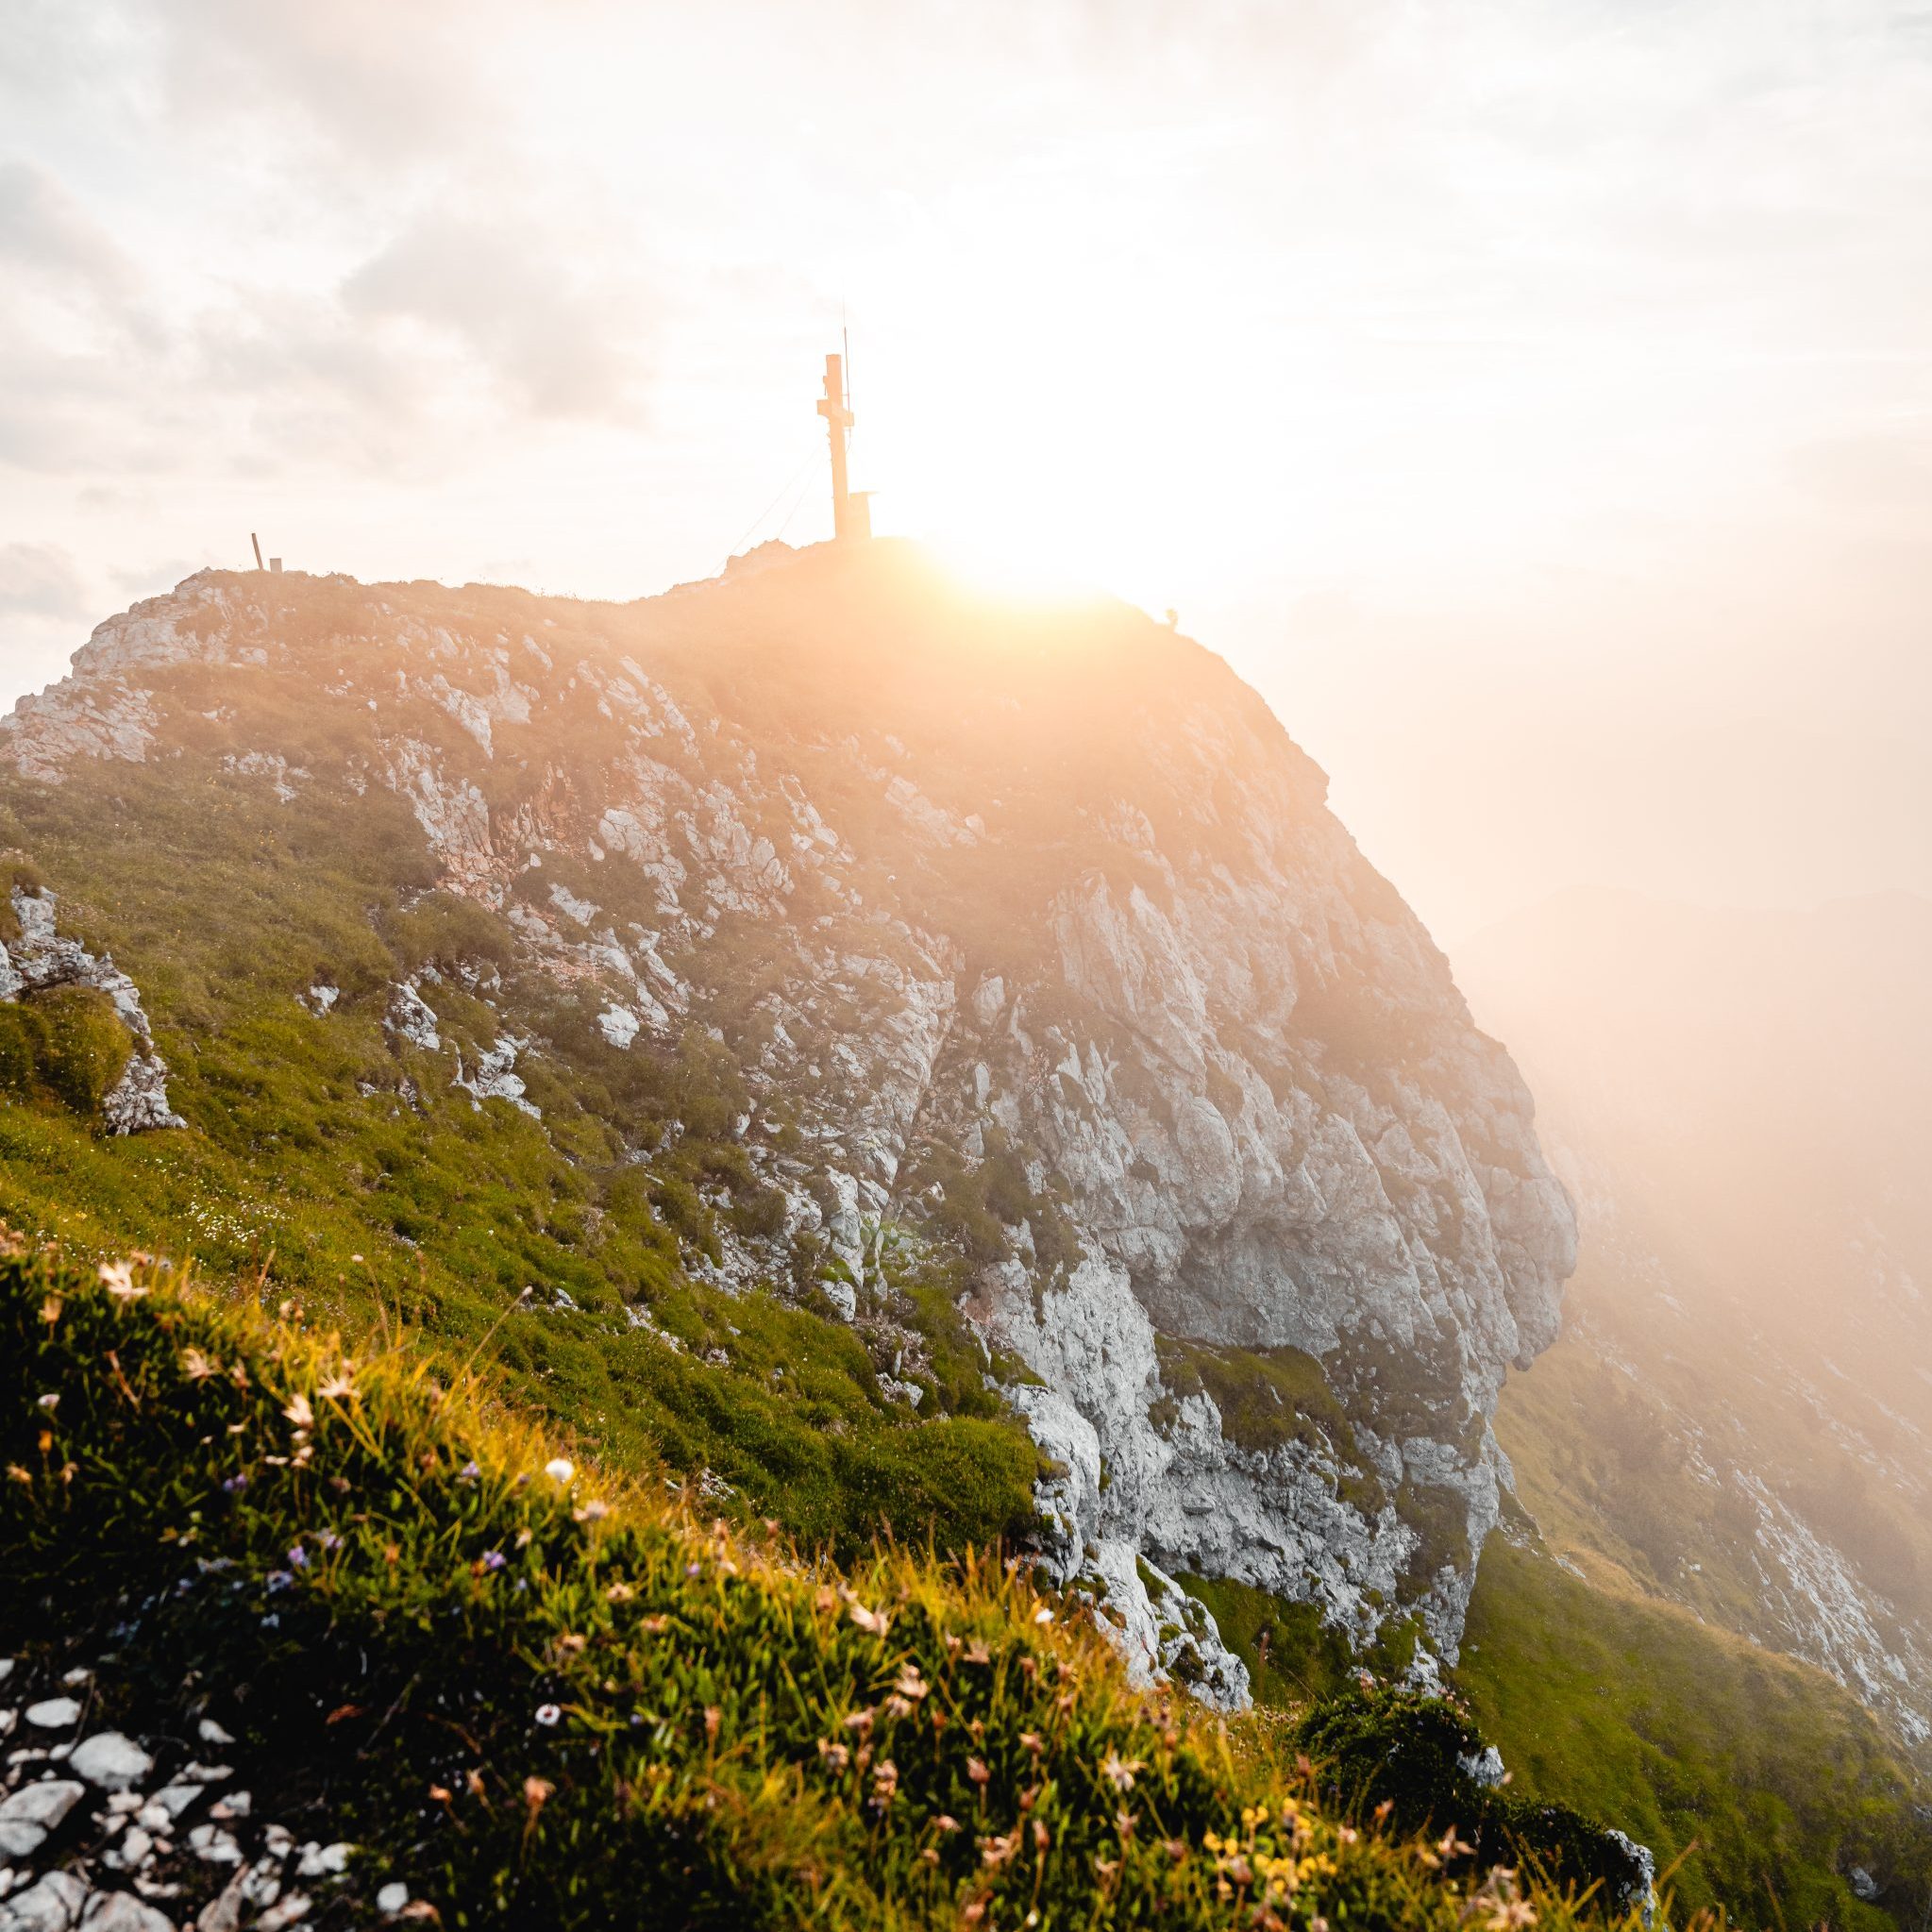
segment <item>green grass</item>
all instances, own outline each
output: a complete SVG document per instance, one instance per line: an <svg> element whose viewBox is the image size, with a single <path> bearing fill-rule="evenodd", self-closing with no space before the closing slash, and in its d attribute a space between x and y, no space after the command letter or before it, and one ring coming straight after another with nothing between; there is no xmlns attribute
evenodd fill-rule
<svg viewBox="0 0 1932 1932"><path fill-rule="evenodd" d="M141 986L188 1131L109 1139L93 1131L93 1090L111 1068L89 1045L95 1018L51 995L0 1009L0 1218L97 1257L143 1245L359 1332L387 1309L461 1353L529 1285L543 1290L492 1345L527 1411L623 1464L709 1473L732 1516L777 1517L805 1541L852 1554L883 1530L951 1550L1013 1538L1030 1528L1037 1457L1020 1421L988 1392L944 1261L910 1245L895 1258L885 1314L921 1340L931 1367L916 1413L885 1397L870 1340L829 1318L784 1258L751 1293L734 1294L693 1275L722 1218L748 1234L769 1228L775 1200L730 1132L748 1102L732 1056L697 1027L670 1046L616 1052L594 1027L596 997L568 994L539 974L507 981L500 999L545 1045L522 1065L545 1120L450 1089L453 1058L394 1046L381 1026L390 983L427 966L444 976L424 985L445 1038L471 1062L505 1024L454 976L512 961L510 926L481 906L437 890L420 828L394 798L317 790L264 814L259 786L193 751L158 768L114 767L111 789L0 784L0 845L31 845L64 931L111 950ZM304 1011L294 996L322 976L341 991L326 1019Z"/></svg>
<svg viewBox="0 0 1932 1932"><path fill-rule="evenodd" d="M1914 1787L1865 1711L1820 1672L1760 1650L1672 1606L1597 1589L1569 1575L1545 1554L1493 1537L1484 1554L1456 1677L1483 1731L1501 1748L1521 1792L1611 1819L1655 1850L1661 1868L1675 1865L1674 1894L1692 1909L1722 1904L1732 1918L1751 1925L1915 1926L1932 1895L1932 1840L1913 1814ZM1879 1878L1890 1912L1855 1898L1843 1874L1856 1862Z"/></svg>
<svg viewBox="0 0 1932 1932"><path fill-rule="evenodd" d="M1211 1610L1223 1641L1248 1667L1255 1703L1271 1708L1301 1710L1346 1690L1365 1670L1379 1677L1399 1677L1415 1655L1419 1620L1412 1615L1386 1621L1371 1646L1357 1652L1341 1630L1324 1621L1318 1603L1290 1601L1241 1581L1182 1572L1176 1580Z"/></svg>
<svg viewBox="0 0 1932 1932"><path fill-rule="evenodd" d="M1246 1664L1255 1703L1274 1708L1302 1707L1342 1689L1368 1660L1357 1656L1340 1631L1323 1623L1318 1604L1292 1603L1241 1581L1180 1572L1175 1579L1210 1610L1223 1642Z"/></svg>
<svg viewBox="0 0 1932 1932"><path fill-rule="evenodd" d="M1239 1447L1260 1453L1295 1442L1352 1461L1355 1446L1342 1406L1330 1387L1319 1360L1299 1349L1286 1347L1252 1351L1219 1347L1162 1336L1157 1340L1162 1376L1172 1395L1182 1398L1205 1390L1219 1408L1223 1436Z"/></svg>
<svg viewBox="0 0 1932 1932"><path fill-rule="evenodd" d="M1074 1925L1507 1927L1505 1884L1446 1875L1426 1847L1340 1829L1313 1806L1306 1776L1282 1777L1203 1714L1131 1691L1113 1650L1010 1568L978 1555L950 1566L887 1550L838 1576L691 1515L656 1483L545 1472L550 1445L417 1347L353 1360L338 1342L166 1284L147 1266L117 1284L14 1240L0 1256L0 1645L37 1670L115 1652L99 1677L96 1721L179 1736L209 1714L231 1730L262 1807L361 1845L355 1888L400 1878L451 1926L609 1927L648 1907L654 1923L773 1926ZM1545 1897L1541 1923L1559 1929L1571 1914Z"/></svg>
<svg viewBox="0 0 1932 1932"><path fill-rule="evenodd" d="M1854 1699L1820 1672L1766 1652L1667 1605L1612 1593L1570 1576L1546 1555L1498 1535L1485 1547L1455 1682L1477 1731L1503 1751L1517 1799L1610 1822L1655 1850L1679 1911L1718 1910L1749 1926L1918 1927L1932 1889L1932 1835L1915 1810L1924 1792ZM1365 1790L1379 1745L1338 1752L1334 1724L1307 1731L1312 1710L1352 1705L1360 1670L1393 1680L1404 1665L1399 1629L1377 1651L1358 1657L1315 1610L1236 1582L1186 1575L1178 1580L1212 1610L1223 1639L1248 1666L1258 1705L1288 1715L1280 1753L1316 1745L1351 1761ZM1416 1787L1434 1795L1438 1823L1476 1823L1469 1796L1432 1773ZM1845 1875L1859 1863L1885 1887L1879 1906L1857 1901ZM1429 1804L1410 1800L1403 1822L1417 1824ZM1386 1716L1367 1729L1392 1736ZM1569 1834L1547 1825L1558 1846Z"/></svg>
<svg viewBox="0 0 1932 1932"><path fill-rule="evenodd" d="M0 1094L16 1100L54 1102L92 1120L126 1067L134 1043L107 995L93 988L60 985L0 1006Z"/></svg>

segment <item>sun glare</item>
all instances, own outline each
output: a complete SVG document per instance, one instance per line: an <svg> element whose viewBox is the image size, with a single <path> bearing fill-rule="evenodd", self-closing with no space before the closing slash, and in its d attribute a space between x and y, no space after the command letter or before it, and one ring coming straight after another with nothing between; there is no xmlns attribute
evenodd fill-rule
<svg viewBox="0 0 1932 1932"><path fill-rule="evenodd" d="M1050 554L1046 546L1034 547L993 531L978 539L949 534L930 540L929 546L950 573L977 588L1003 596L1046 604L1072 602L1099 593L1111 581L1100 572L1086 572Z"/></svg>

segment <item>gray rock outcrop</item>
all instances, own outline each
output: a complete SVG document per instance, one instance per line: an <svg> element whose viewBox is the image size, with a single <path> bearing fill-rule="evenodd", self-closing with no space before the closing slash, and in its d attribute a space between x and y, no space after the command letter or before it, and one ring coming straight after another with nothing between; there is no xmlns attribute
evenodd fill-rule
<svg viewBox="0 0 1932 1932"><path fill-rule="evenodd" d="M1552 1342L1575 1242L1570 1204L1538 1150L1529 1096L1504 1049L1476 1031L1439 950L1325 806L1325 779L1223 664L1121 606L1083 607L1052 622L963 598L913 552L881 543L863 561L817 552L629 608L551 603L516 594L203 575L97 630L69 679L0 725L0 756L36 784L68 783L87 761L169 756L176 683L214 679L236 714L227 774L288 814L313 797L384 789L409 808L447 888L507 922L519 967L583 1004L584 1025L620 1053L672 1045L735 994L747 1010L715 1033L754 1100L734 1132L785 1209L776 1245L728 1238L716 1279L745 1285L778 1276L777 1251L817 1252L832 1305L865 1319L898 1241L963 1244L972 1266L966 1308L988 1344L1027 1370L1007 1391L1050 1462L1038 1495L1057 1574L1091 1593L1134 1663L1238 1705L1247 1680L1184 1579L1221 1577L1319 1608L1360 1645L1407 1621L1424 1655L1453 1659L1481 1543L1498 1519L1501 1457L1488 1423L1505 1372ZM340 755L249 738L247 703L265 678L335 708ZM460 1082L529 1106L512 1064L546 1047L509 997L487 991L502 1027ZM389 996L393 1035L430 1050L444 1046L430 1002L412 982Z"/></svg>

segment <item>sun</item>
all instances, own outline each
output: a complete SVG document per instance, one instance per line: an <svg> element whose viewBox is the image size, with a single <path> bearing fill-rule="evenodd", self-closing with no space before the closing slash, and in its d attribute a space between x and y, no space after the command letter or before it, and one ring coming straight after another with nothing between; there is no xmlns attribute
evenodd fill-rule
<svg viewBox="0 0 1932 1932"><path fill-rule="evenodd" d="M950 207L940 229L868 266L871 283L853 341L854 484L875 490L875 529L926 540L979 582L1028 595L1056 596L1101 586L1155 610L1176 601L1174 573L1192 545L1188 461L1178 446L1214 417L1169 408L1158 395L1157 351L1172 297L1133 255L1068 244L1079 224L1049 194L1031 202L1010 195L983 208Z"/></svg>
<svg viewBox="0 0 1932 1932"><path fill-rule="evenodd" d="M1059 597L1103 587L1140 601L1166 602L1162 575L1171 560L1151 552L1148 536L1157 519L1136 486L1134 459L1095 395L1053 391L1017 362L990 380L1005 400L996 413L947 394L912 399L905 422L892 425L871 445L859 445L866 480L879 480L878 528L924 539L962 574L995 590L1032 596Z"/></svg>

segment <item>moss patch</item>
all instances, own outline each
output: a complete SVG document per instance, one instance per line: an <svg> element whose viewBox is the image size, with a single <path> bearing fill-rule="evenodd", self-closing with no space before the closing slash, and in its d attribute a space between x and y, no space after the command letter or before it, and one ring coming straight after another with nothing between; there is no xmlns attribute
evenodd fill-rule
<svg viewBox="0 0 1932 1932"><path fill-rule="evenodd" d="M134 1043L107 994L86 987L62 985L0 1006L0 1094L20 1100L52 1102L90 1119L126 1071Z"/></svg>
<svg viewBox="0 0 1932 1932"><path fill-rule="evenodd" d="M1218 1347L1161 1335L1156 1343L1162 1377L1171 1394L1183 1398L1204 1390L1219 1408L1223 1436L1238 1447L1260 1453L1295 1442L1352 1461L1355 1445L1344 1413L1315 1356L1291 1347L1249 1351Z"/></svg>

